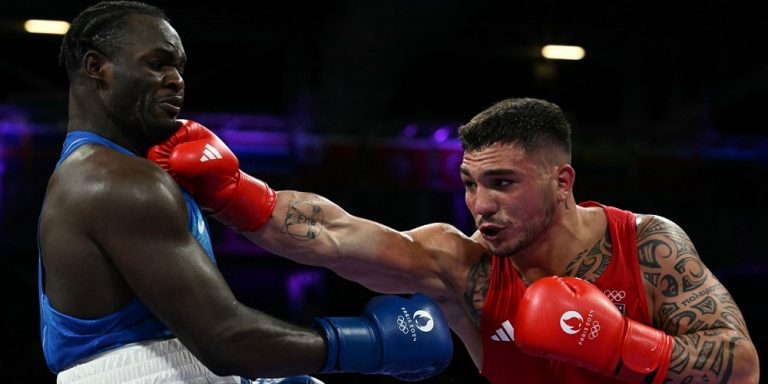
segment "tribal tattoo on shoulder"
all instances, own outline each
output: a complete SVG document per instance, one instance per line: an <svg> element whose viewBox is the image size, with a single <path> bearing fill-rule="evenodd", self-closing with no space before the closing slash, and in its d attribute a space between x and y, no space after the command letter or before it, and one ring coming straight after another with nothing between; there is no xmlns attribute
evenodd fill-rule
<svg viewBox="0 0 768 384"><path fill-rule="evenodd" d="M491 269L491 255L487 253L483 253L479 261L470 267L466 283L466 289L464 293L464 304L465 308L470 315L475 325L479 328L482 315L483 306L487 295L489 286Z"/></svg>
<svg viewBox="0 0 768 384"><path fill-rule="evenodd" d="M324 218L322 208L318 205L310 201L290 201L288 207L284 222L283 223L282 232L287 234L294 239L302 241L308 241L316 238L323 232L323 222Z"/></svg>
<svg viewBox="0 0 768 384"><path fill-rule="evenodd" d="M593 283L603 274L610 262L612 254L612 248L610 232L607 228L604 237L593 245L590 249L585 250L576 255L569 263L566 267L564 275L578 277Z"/></svg>
<svg viewBox="0 0 768 384"><path fill-rule="evenodd" d="M681 228L668 220L653 216L645 216L637 230L638 255L644 278L654 289L663 299L654 304L653 322L654 326L675 337L669 372L677 374L680 381L685 383L702 381L727 382L733 372L735 353L735 344L741 339L749 339L746 324L738 307L726 289L703 264L691 240Z"/></svg>

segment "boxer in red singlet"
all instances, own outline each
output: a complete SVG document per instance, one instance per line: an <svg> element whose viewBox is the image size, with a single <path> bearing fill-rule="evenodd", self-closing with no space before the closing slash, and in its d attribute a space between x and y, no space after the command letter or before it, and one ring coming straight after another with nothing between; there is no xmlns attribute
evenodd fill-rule
<svg viewBox="0 0 768 384"><path fill-rule="evenodd" d="M687 234L673 222L658 215L640 215L590 202L577 204L573 192L575 171L571 164L571 129L562 111L554 104L538 99L508 99L491 106L459 129L464 155L460 170L467 204L478 230L469 237L448 224L429 224L403 233L349 214L328 200L314 194L294 191L277 191L271 218L256 231L242 224L259 221L246 213L263 198L250 192L249 183L260 183L244 176L238 168L197 164L200 149L210 144L226 157L235 156L219 139L193 140L190 144L164 143L162 156L149 156L196 195L202 207L264 248L301 263L324 266L375 291L391 293L424 292L438 301L454 332L462 340L481 373L493 383L643 383L680 382L757 383L759 379L758 357L742 314L730 294L705 265Z"/></svg>

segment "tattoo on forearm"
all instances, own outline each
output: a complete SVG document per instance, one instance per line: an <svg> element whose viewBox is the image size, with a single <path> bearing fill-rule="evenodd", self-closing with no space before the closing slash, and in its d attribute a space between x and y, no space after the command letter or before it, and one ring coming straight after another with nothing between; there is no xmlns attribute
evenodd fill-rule
<svg viewBox="0 0 768 384"><path fill-rule="evenodd" d="M610 237L610 233L607 229L604 236L605 237L593 245L591 249L585 250L576 255L569 263L566 267L564 275L578 277L591 282L596 281L602 274L610 263L612 252L612 246Z"/></svg>
<svg viewBox="0 0 768 384"><path fill-rule="evenodd" d="M700 382L715 382L727 383L733 375L736 343L742 338L736 336L726 339L711 339L701 338L696 334L676 336L671 357L669 372L678 374L678 380L683 383ZM694 361L690 362L693 356Z"/></svg>
<svg viewBox="0 0 768 384"><path fill-rule="evenodd" d="M471 266L467 278L467 283L464 295L464 304L471 315L474 323L479 327L482 314L482 310L483 304L487 295L490 280L491 260L491 256L487 253L483 253L480 260L475 264Z"/></svg>
<svg viewBox="0 0 768 384"><path fill-rule="evenodd" d="M323 212L321 206L309 201L290 201L288 207L283 225L282 232L287 234L294 239L305 241L311 240L316 238L323 232Z"/></svg>
<svg viewBox="0 0 768 384"><path fill-rule="evenodd" d="M699 351L699 355L692 367L697 370L701 370L704 368L705 364L711 355L714 348L714 343L710 341L705 341Z"/></svg>

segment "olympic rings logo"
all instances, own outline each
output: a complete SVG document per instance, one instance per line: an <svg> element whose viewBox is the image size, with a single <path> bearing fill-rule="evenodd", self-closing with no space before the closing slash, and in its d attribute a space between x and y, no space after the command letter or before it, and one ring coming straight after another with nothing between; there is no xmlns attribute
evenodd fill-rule
<svg viewBox="0 0 768 384"><path fill-rule="evenodd" d="M408 326L404 317L402 316L398 316L397 319L397 324L400 331L405 334L408 334Z"/></svg>
<svg viewBox="0 0 768 384"><path fill-rule="evenodd" d="M623 300L626 296L626 292L622 290L621 291L613 290L605 290L604 293L611 301L615 302Z"/></svg>
<svg viewBox="0 0 768 384"><path fill-rule="evenodd" d="M588 336L590 340L593 340L598 337L601 328L599 322L596 320L593 322Z"/></svg>

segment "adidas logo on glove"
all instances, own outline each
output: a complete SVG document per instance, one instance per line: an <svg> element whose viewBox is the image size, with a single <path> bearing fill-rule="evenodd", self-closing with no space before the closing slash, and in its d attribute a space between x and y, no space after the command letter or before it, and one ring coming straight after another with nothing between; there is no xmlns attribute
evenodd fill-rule
<svg viewBox="0 0 768 384"><path fill-rule="evenodd" d="M217 159L221 159L222 157L221 153L215 148L209 144L205 144L205 149L201 157L200 158L200 162L205 162L211 160Z"/></svg>

